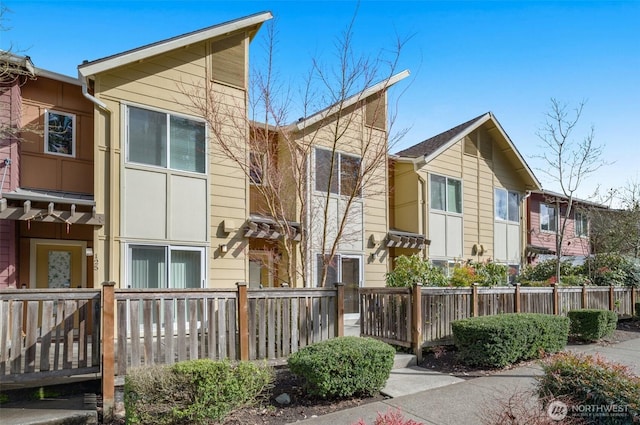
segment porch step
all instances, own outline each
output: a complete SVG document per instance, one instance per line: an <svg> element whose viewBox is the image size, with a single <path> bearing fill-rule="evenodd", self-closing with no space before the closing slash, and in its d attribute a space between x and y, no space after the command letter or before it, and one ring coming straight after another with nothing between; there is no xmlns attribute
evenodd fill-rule
<svg viewBox="0 0 640 425"><path fill-rule="evenodd" d="M417 365L417 357L412 354L400 353L396 353L394 360L394 364L392 369L399 369L412 367Z"/></svg>

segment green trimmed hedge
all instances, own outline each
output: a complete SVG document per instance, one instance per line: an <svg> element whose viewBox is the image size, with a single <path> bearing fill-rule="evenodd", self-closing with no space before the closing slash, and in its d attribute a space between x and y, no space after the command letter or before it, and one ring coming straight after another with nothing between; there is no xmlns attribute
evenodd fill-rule
<svg viewBox="0 0 640 425"><path fill-rule="evenodd" d="M127 424L208 424L222 419L236 409L255 402L258 396L273 380L273 374L270 368L247 362L231 363L227 361L215 361L207 359L200 359L176 363L171 366L147 366L130 370L125 377L125 391L124 396Z"/></svg>
<svg viewBox="0 0 640 425"><path fill-rule="evenodd" d="M305 391L312 395L324 398L344 398L356 395L375 395L384 387L393 366L395 351L393 347L383 342L370 338L348 337L339 337L310 345L291 355L288 360L288 365L292 373L303 378Z"/></svg>
<svg viewBox="0 0 640 425"><path fill-rule="evenodd" d="M454 321L452 325L454 342L458 350L459 359L464 363L471 366L496 367L503 367L518 361L541 357L545 353L552 353L562 350L567 344L570 320L566 317L542 314L526 313L510 313L498 315L478 317Z"/></svg>
<svg viewBox="0 0 640 425"><path fill-rule="evenodd" d="M570 320L570 334L579 339L585 341L595 341L606 336L612 335L616 328L618 319L617 314L613 311L598 309L580 309L567 312Z"/></svg>

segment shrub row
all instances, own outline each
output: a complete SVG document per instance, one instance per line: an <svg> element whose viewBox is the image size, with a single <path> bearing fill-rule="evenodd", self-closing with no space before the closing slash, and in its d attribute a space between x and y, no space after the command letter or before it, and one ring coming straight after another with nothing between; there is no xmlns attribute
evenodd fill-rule
<svg viewBox="0 0 640 425"><path fill-rule="evenodd" d="M323 398L332 398L349 397L355 395L373 395L378 393L384 386L390 374L393 364L395 352L394 348L383 342L370 338L348 337L341 337L313 344L302 349L289 357L288 364L292 373L303 378L305 391L309 394Z"/></svg>
<svg viewBox="0 0 640 425"><path fill-rule="evenodd" d="M492 316L486 316L459 320L452 323L454 342L458 350L460 359L464 363L471 366L496 367L502 367L518 361L540 357L543 353L552 353L562 350L567 344L569 328L569 321L568 317L529 313L512 313Z"/></svg>
<svg viewBox="0 0 640 425"><path fill-rule="evenodd" d="M587 423L610 424L627 424L634 423L633 418L640 417L640 378L636 376L625 366L608 362L600 357L564 352L556 355L542 365L544 374L538 378L538 395L542 400L551 401L555 399L560 399L569 404L569 415L573 414L571 407L578 407L577 416L584 416L584 407L589 408L592 413L592 417L582 417ZM598 408L605 412L611 412L611 415L600 415Z"/></svg>
<svg viewBox="0 0 640 425"><path fill-rule="evenodd" d="M200 359L177 363L171 366L147 366L130 370L125 378L125 392L124 396L127 424L204 424L221 420L233 410L254 402L256 398L273 380L273 374L270 368L247 362L231 363L227 361L214 361L206 359Z"/></svg>
<svg viewBox="0 0 640 425"><path fill-rule="evenodd" d="M618 317L617 313L613 311L597 309L580 309L567 312L570 320L570 334L575 337L584 341L595 341L606 336L612 335L616 328Z"/></svg>

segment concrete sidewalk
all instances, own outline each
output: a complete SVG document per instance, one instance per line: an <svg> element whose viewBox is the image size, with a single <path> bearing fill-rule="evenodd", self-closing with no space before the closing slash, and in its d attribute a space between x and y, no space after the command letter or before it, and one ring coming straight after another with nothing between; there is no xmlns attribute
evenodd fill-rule
<svg viewBox="0 0 640 425"><path fill-rule="evenodd" d="M507 398L516 392L532 394L529 398L533 404L536 400L535 389L535 376L542 374L541 368L537 365L519 367L489 376L476 378L422 391L414 392L409 379L404 379L405 384L401 386L407 394L389 399L297 422L297 424L312 425L351 425L362 419L368 424L373 424L378 412L384 413L391 409L401 411L406 419L412 419L426 425L482 425L482 415L493 406L498 406L498 400ZM592 355L598 353L609 360L630 366L636 374L640 375L640 338L602 347L596 344L567 346L568 350ZM423 377L427 380L439 380L444 379L442 374L435 374L430 377ZM404 376L396 377L392 376L389 380L396 379L403 380Z"/></svg>

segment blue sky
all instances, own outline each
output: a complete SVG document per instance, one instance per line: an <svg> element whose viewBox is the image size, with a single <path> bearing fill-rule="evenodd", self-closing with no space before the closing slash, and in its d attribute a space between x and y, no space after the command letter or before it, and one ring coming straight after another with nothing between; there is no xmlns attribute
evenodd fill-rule
<svg viewBox="0 0 640 425"><path fill-rule="evenodd" d="M609 163L584 183L577 195L588 199L598 184L604 189L624 186L628 180L640 178L640 1L615 2L611 1L557 2L365 1L360 3L354 30L356 51L374 56L380 49L392 47L397 35L411 38L401 53L400 69L410 69L412 76L400 83L394 95L399 96L398 127L411 129L393 151L398 151L488 111L492 111L547 190L560 189L539 170L545 164L534 156L541 154L541 143L536 134L542 125L552 97L574 106L583 100L587 101L576 136L579 140L594 125L596 143L605 145L603 159ZM354 15L357 3L351 1L329 2L299 1L48 1L2 0L2 4L12 11L5 16L6 31L0 32L0 47L29 55L37 67L73 76L77 75L77 65L86 59L93 60L153 42L261 11L270 10L277 19L278 36L277 65L294 87L300 84L300 77L308 70L313 56L331 62L334 43ZM261 37L267 33L262 31L252 46L252 60L259 61Z"/></svg>

